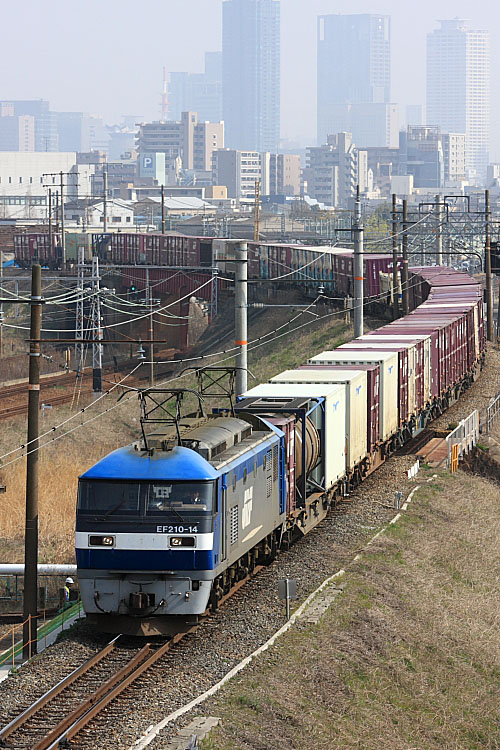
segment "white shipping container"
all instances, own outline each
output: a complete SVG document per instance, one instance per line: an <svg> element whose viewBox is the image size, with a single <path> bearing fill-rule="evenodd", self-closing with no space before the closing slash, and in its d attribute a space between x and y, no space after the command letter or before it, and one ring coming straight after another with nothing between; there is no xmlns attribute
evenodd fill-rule
<svg viewBox="0 0 500 750"><path fill-rule="evenodd" d="M359 338L368 341L392 342L401 343L420 341L424 341L424 350L423 354L424 358L424 396L426 403L431 399L431 339L429 335L425 334L391 334L387 333L382 335L365 335ZM390 326L386 330L391 330ZM397 330L395 327L393 330Z"/></svg>
<svg viewBox="0 0 500 750"><path fill-rule="evenodd" d="M345 426L346 392L345 385L337 385L268 383L259 385L243 394L242 398L269 398L276 401L282 398L305 398L310 399L321 398L325 400L324 411L319 407L310 416L319 430L323 432L324 458L324 482L327 489L334 485L336 481L345 475ZM321 423L316 421L321 417Z"/></svg>
<svg viewBox="0 0 500 750"><path fill-rule="evenodd" d="M345 432L346 438L346 468L351 469L367 456L367 371L320 371L288 370L273 378L270 382L279 383L311 383L334 384L345 384L346 388Z"/></svg>
<svg viewBox="0 0 500 750"><path fill-rule="evenodd" d="M400 347L408 350L408 371L407 375L408 387L408 417L416 413L415 384L415 346L408 342L401 342ZM357 339L343 345L343 349L347 348L370 349L384 350L399 347L396 342L393 347L389 342L371 343L371 339L375 339L375 337L370 337L370 342Z"/></svg>
<svg viewBox="0 0 500 750"><path fill-rule="evenodd" d="M351 352L344 348L336 350L322 352L309 360L308 364L324 365L328 364L337 365L347 364L351 365L362 364L378 364L380 368L380 414L379 418L380 434L380 439L384 441L397 432L398 426L398 355L394 352L376 352L372 351L360 352Z"/></svg>

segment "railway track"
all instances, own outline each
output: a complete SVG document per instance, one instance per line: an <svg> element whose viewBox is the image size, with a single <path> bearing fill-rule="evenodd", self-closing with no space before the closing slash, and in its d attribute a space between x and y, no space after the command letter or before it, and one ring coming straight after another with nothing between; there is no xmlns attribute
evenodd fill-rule
<svg viewBox="0 0 500 750"><path fill-rule="evenodd" d="M91 724L95 719L131 685L182 641L195 632L199 626L195 625L184 632L175 635L165 643L156 646L148 642L140 648L127 648L125 636L118 635L97 653L61 680L0 730L0 747L33 750L49 750L53 748L64 747ZM250 573L235 584L219 603L219 607L243 587L253 577L264 568L258 564ZM208 609L204 618L211 619Z"/></svg>
<svg viewBox="0 0 500 750"><path fill-rule="evenodd" d="M69 403L74 399L75 373L42 378L40 383L42 400L45 398L52 407ZM28 413L28 381L8 386L0 387L0 404L7 402L6 408L0 408L0 421ZM106 388L110 385L112 377L116 377L117 381L125 376L126 372L117 373L113 370L104 369L103 374L105 381L102 386ZM92 389L92 375L85 373L83 383L78 388L79 393L89 394ZM127 386L138 387L148 379L149 375L142 377L127 378ZM55 395L51 395L53 387L64 388L66 392ZM160 352L156 356L172 356L173 349ZM165 374L170 374L170 369L165 372L157 372L158 378ZM15 402L9 405L9 401Z"/></svg>
<svg viewBox="0 0 500 750"><path fill-rule="evenodd" d="M90 724L102 711L194 629L178 635L158 647L148 642L139 649L130 649L120 643L124 636L118 636L90 659L50 689L28 708L9 722L0 732L0 746L41 750L64 746Z"/></svg>

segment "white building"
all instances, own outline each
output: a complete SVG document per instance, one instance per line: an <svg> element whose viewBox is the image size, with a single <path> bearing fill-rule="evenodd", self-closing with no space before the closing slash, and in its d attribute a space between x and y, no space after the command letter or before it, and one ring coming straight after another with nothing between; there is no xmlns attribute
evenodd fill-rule
<svg viewBox="0 0 500 750"><path fill-rule="evenodd" d="M80 197L89 196L91 191L91 176L95 167L91 165L77 165L76 152L17 152L5 151L0 153L0 195L19 196L29 195L34 196L47 196L46 187L52 187L54 192L60 188L60 172L63 172L63 181L65 197Z"/></svg>
<svg viewBox="0 0 500 750"><path fill-rule="evenodd" d="M264 180L262 172L262 158L260 153L256 151L243 151L228 149L219 149L213 153L212 170L212 178L213 184L227 187L227 198L234 198L255 196L255 185L256 181L264 185L268 184L266 177L266 169L264 168ZM264 167L268 164L268 159L264 159Z"/></svg>
<svg viewBox="0 0 500 750"><path fill-rule="evenodd" d="M304 177L307 182L307 191L311 197L328 206L348 209L358 184L362 193L368 188L368 160L366 151L360 151L353 145L351 133L343 132L335 135L328 135L327 144L317 147L311 147L306 150L306 168L304 172Z"/></svg>
<svg viewBox="0 0 500 750"><path fill-rule="evenodd" d="M489 33L485 31L472 31L467 29L465 21L459 19L440 21L441 28L435 30L427 36L427 123L433 126L440 126L443 132L466 133L466 165L470 175L476 174L480 179L484 179L488 163L490 116L490 78L489 55Z"/></svg>
<svg viewBox="0 0 500 750"><path fill-rule="evenodd" d="M65 218L69 226L73 224L84 227L102 227L104 223L104 205L102 200L98 199L91 200L78 200L65 204ZM134 209L130 202L117 199L112 199L107 201L106 209L107 223L109 231L114 231L119 228L124 230L133 226L134 222Z"/></svg>

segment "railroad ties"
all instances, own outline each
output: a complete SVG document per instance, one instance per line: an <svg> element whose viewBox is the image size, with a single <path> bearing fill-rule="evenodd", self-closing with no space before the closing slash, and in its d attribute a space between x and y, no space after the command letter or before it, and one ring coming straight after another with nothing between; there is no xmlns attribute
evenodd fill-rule
<svg viewBox="0 0 500 750"><path fill-rule="evenodd" d="M116 637L99 652L53 687L34 703L0 730L0 746L31 750L47 750L73 739L136 680L184 638L195 629L177 635L162 645L156 647L147 643L130 656L131 649L121 645L122 636Z"/></svg>

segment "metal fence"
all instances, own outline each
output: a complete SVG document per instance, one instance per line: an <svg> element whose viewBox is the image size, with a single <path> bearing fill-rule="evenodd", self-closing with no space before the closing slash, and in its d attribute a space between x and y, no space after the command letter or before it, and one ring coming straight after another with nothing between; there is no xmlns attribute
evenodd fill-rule
<svg viewBox="0 0 500 750"><path fill-rule="evenodd" d="M482 426L481 431L487 435L489 434L493 423L496 420L500 413L500 392L492 400L487 408L484 423Z"/></svg>
<svg viewBox="0 0 500 750"><path fill-rule="evenodd" d="M447 467L454 471L458 468L458 464L463 458L475 445L479 437L479 412L475 409L470 415L459 423L459 424L446 438L448 458L447 459Z"/></svg>

